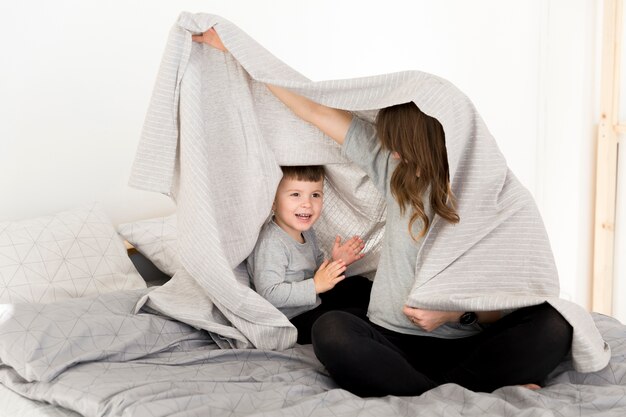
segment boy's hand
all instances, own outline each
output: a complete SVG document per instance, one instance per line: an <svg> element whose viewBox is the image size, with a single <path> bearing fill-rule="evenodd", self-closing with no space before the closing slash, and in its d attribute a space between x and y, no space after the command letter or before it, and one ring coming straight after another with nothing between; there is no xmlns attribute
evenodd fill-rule
<svg viewBox="0 0 626 417"><path fill-rule="evenodd" d="M332 250L332 260L343 260L346 266L360 259L365 255L361 253L365 245L362 239L357 236L352 237L342 244L341 243L341 237L337 235Z"/></svg>
<svg viewBox="0 0 626 417"><path fill-rule="evenodd" d="M226 52L226 49L217 33L213 27L200 35L192 35L192 40L199 43L205 43L223 52Z"/></svg>
<svg viewBox="0 0 626 417"><path fill-rule="evenodd" d="M317 294L331 290L336 284L346 278L342 274L346 269L344 262L340 260L331 262L328 260L324 260L314 277L315 289Z"/></svg>

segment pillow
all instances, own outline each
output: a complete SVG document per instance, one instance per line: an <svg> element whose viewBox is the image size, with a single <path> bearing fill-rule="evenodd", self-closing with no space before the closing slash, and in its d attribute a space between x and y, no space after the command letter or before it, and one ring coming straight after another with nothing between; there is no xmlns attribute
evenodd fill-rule
<svg viewBox="0 0 626 417"><path fill-rule="evenodd" d="M176 214L169 215L171 216L148 219L130 223L122 224L118 226L118 233L124 238L155 265L159 270L172 277L176 271L182 268L178 254L177 227L177 221Z"/></svg>
<svg viewBox="0 0 626 417"><path fill-rule="evenodd" d="M18 221L0 222L0 303L19 303L23 302L46 303L71 298L86 297L118 290L146 288L145 284L128 257L123 241L119 237L110 221L97 203L48 216Z"/></svg>

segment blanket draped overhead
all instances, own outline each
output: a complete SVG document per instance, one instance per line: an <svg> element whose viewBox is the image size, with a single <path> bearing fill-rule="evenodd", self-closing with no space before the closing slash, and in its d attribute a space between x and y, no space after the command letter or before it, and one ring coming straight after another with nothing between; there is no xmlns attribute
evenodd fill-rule
<svg viewBox="0 0 626 417"><path fill-rule="evenodd" d="M517 308L549 301L574 327L572 354L576 368L584 373L605 367L611 354L588 313L578 305L559 298L558 276L545 228L533 199L508 168L504 158L472 102L450 82L425 72L411 71L354 79L312 82L283 63L229 21L214 15L182 13L171 31L144 126L130 182L133 187L169 194L177 203L180 257L183 267L167 284L151 292L139 304L208 331L220 347L283 349L295 344L296 330L278 310L251 289L243 262L252 250L261 227L269 215L274 193L281 176L280 165L326 164L325 209L315 229L326 253L336 233L343 236L360 235L367 241L366 256L350 269L353 274L372 274L376 268L385 218L385 202L364 173L340 155L340 148L316 128L299 119L267 90L265 83L281 86L328 106L349 110L364 120L372 122L379 108L411 101L442 123L446 137L452 190L457 197L460 222L454 226L436 217L419 251L415 266L415 284L406 303L413 307L443 310L473 311ZM192 34L200 34L213 26L229 52L225 53L191 41Z"/></svg>

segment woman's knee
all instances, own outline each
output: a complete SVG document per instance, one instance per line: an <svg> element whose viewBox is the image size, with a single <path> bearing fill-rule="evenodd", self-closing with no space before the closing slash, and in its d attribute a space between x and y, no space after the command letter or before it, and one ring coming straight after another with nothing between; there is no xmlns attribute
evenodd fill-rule
<svg viewBox="0 0 626 417"><path fill-rule="evenodd" d="M539 327L541 325L541 330L546 332L551 333L560 338L565 338L571 340L573 329L569 323L553 306L548 303L545 303L540 306L539 314L537 319Z"/></svg>
<svg viewBox="0 0 626 417"><path fill-rule="evenodd" d="M353 315L340 310L333 310L325 313L318 318L313 325L312 330L312 334L315 339L323 340L328 338L333 339L339 338L343 335L347 333L352 326Z"/></svg>
<svg viewBox="0 0 626 417"><path fill-rule="evenodd" d="M354 334L360 332L360 328L366 323L362 319L352 314L338 310L327 312L317 319L313 325L311 333L312 342L315 351L318 356L328 350L339 351L348 346L352 342Z"/></svg>
<svg viewBox="0 0 626 417"><path fill-rule="evenodd" d="M548 303L544 303L536 307L535 311L532 318L534 333L539 336L537 340L541 340L546 346L558 353L564 355L570 350L573 333L573 328L569 323L553 306Z"/></svg>

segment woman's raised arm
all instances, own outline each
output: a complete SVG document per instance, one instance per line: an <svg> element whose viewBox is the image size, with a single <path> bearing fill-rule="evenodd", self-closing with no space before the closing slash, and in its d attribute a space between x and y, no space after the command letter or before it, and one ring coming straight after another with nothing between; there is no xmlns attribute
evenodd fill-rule
<svg viewBox="0 0 626 417"><path fill-rule="evenodd" d="M284 88L268 84L265 84L274 95L297 115L304 120L314 125L340 145L343 144L345 137L353 117L351 113L347 111L329 107L322 105L290 91Z"/></svg>

